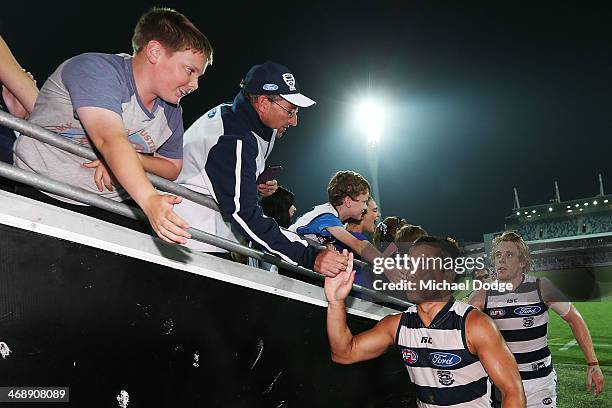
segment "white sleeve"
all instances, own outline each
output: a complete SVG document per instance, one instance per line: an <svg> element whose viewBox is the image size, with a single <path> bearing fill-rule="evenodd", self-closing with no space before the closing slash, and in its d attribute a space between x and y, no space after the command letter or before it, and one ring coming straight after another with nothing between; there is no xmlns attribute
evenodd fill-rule
<svg viewBox="0 0 612 408"><path fill-rule="evenodd" d="M562 317L566 316L569 312L571 308L571 302L553 302L548 306L552 309L561 317Z"/></svg>

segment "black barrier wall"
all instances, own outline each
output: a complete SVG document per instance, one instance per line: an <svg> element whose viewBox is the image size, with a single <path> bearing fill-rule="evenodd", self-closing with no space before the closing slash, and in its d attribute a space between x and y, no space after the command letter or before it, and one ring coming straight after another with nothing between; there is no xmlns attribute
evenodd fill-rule
<svg viewBox="0 0 612 408"><path fill-rule="evenodd" d="M57 403L50 406L94 407L117 407L126 401L116 399L123 389L129 396L127 407L399 407L414 406L413 387L395 349L376 360L351 366L331 363L325 329L325 308L200 276L0 224L0 341L6 344L11 353L0 359L0 386L70 386L70 404ZM376 323L361 317L349 316L349 323L354 332L361 332ZM50 403L19 403L20 407L43 407Z"/></svg>

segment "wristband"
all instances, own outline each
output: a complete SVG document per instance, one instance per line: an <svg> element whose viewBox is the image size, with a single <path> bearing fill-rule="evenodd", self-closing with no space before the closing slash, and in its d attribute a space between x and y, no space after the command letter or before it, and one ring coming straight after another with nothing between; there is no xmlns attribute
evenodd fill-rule
<svg viewBox="0 0 612 408"><path fill-rule="evenodd" d="M599 365L598 361L594 361L596 362L588 362L587 365L589 367L597 366Z"/></svg>

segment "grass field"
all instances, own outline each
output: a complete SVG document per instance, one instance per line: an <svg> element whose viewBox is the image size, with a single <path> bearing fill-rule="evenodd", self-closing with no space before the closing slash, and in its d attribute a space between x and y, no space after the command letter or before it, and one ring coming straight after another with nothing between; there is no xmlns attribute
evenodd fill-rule
<svg viewBox="0 0 612 408"><path fill-rule="evenodd" d="M536 274L549 278L568 295L601 297L600 300L587 302L573 302L584 318L589 328L608 390L602 395L596 399L586 392L586 367L583 355L579 347L575 342L573 335L568 325L554 312L548 313L550 318L548 340L558 378L557 390L558 398L558 407L562 408L577 407L612 407L612 339L612 299L610 295L612 288L612 267L597 267L575 270L553 271Z"/></svg>
<svg viewBox="0 0 612 408"><path fill-rule="evenodd" d="M549 335L549 344L553 357L553 361L558 377L557 391L559 408L582 407L612 407L612 393L610 389L612 385L612 298L599 302L583 302L574 304L583 316L589 327L597 355L603 372L607 390L596 399L587 393L585 385L586 379L586 364L582 353L575 341L569 326L554 312L550 312Z"/></svg>

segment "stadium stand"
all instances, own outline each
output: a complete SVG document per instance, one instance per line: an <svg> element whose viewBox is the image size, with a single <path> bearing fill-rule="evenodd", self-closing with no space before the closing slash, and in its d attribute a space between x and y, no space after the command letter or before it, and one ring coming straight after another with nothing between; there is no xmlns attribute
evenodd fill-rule
<svg viewBox="0 0 612 408"><path fill-rule="evenodd" d="M576 268L591 266L595 267L612 265L612 195L601 195L594 197L525 207L515 208L513 214L507 217L504 230L516 231L528 242L532 255L532 271L539 272ZM490 241L501 232L484 234L485 254L490 253Z"/></svg>

